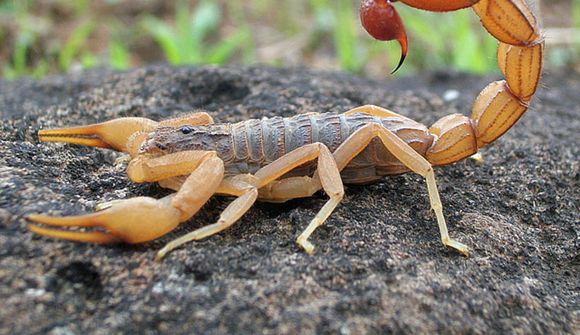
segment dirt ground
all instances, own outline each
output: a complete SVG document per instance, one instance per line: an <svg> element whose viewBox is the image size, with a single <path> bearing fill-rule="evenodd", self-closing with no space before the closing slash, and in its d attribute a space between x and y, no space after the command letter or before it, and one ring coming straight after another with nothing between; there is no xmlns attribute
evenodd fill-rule
<svg viewBox="0 0 580 335"><path fill-rule="evenodd" d="M579 184L580 76L576 74L547 75L531 109L504 138L484 149L482 164L470 159L436 170L451 236L471 247L471 256L467 258L441 246L423 180L411 174L390 178L374 185L347 187L345 200L311 239L317 247L315 255L309 257L293 242L326 200L325 194L281 204L259 203L228 231L171 253L162 263L152 261L157 250L168 240L215 220L231 199L215 197L189 222L161 240L137 246L83 244L37 237L26 230L25 213L75 214L91 212L99 202L142 195L161 197L168 192L153 184L133 184L127 179L120 154L107 150L38 142L35 134L39 129L92 123L122 116L145 116L158 120L201 108L210 111L216 120L227 122L278 115L286 116L308 112L340 112L367 102L383 106L427 124L454 112L467 113L476 94L495 77L482 78L444 72L418 77L376 82L340 74L300 69L188 67L179 69L159 66L118 73L95 71L73 76L0 83L0 269L0 334L68 334L155 333L270 334L501 333L579 333Z"/></svg>

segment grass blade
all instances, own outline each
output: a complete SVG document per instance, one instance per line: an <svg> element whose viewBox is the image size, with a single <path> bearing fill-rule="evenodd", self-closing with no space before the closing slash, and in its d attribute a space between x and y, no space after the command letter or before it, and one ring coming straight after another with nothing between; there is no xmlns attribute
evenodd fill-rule
<svg viewBox="0 0 580 335"><path fill-rule="evenodd" d="M94 22L87 22L77 27L73 32L71 36L67 41L58 55L59 65L62 71L67 71L71 64L73 60L80 52L81 48L88 38L94 29Z"/></svg>

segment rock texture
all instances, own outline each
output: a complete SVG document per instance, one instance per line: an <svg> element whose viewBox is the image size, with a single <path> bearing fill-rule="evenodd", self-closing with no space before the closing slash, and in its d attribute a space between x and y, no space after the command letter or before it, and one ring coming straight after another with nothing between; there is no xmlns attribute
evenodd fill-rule
<svg viewBox="0 0 580 335"><path fill-rule="evenodd" d="M126 177L120 153L70 145L39 143L35 135L38 129L85 124L123 116L144 116L159 120L197 109L210 110L216 119L223 122L308 112L340 112L365 103L379 104L427 124L454 112L468 113L475 95L492 79L437 72L424 77L375 82L339 74L297 69L196 67L192 68L151 67L123 73L100 71L34 81L0 82L0 285L0 334L35 334L187 333L250 334L257 330L265 334L460 333L572 333L578 330L579 272L578 244L580 191L579 179L580 77L572 74L547 76L531 110L503 138L483 151L484 163L468 160L436 170L451 235L472 247L469 259L441 246L434 216L430 211L424 181L412 174L390 178L374 185L347 188L345 200L312 238L317 247L315 256L306 255L293 242L326 200L325 194L281 204L258 203L242 220L224 233L173 252L161 263L153 262L155 251L170 239L215 220L230 200L215 197L189 222L159 241L137 246L120 245L104 246L74 243L37 237L26 230L25 213L75 214L93 211L98 202L141 195L160 197L168 192L153 184L132 184Z"/></svg>

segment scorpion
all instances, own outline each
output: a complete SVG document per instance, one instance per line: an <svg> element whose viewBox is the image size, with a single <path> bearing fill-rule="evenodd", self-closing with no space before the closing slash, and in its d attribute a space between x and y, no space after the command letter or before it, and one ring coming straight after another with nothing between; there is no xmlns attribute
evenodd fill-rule
<svg viewBox="0 0 580 335"><path fill-rule="evenodd" d="M241 218L257 200L279 202L311 196L321 189L330 197L297 239L297 243L310 255L315 248L308 238L323 224L344 197L343 184L371 183L387 176L411 171L425 178L430 204L435 213L442 244L468 256L468 246L449 237L436 182L433 167L450 164L471 156L509 130L526 111L537 89L543 64L544 42L537 19L523 0L399 0L407 5L420 9L441 12L472 7L487 31L499 41L497 59L505 80L495 81L483 89L473 104L471 117L455 114L443 117L429 128L406 117L374 105L361 106L341 114L327 113L309 113L287 118L278 117L234 123L214 124L210 114L201 111L180 117L159 122L144 118L128 117L91 125L38 131L39 140L49 142L62 142L124 151L131 157L126 171L133 182L156 182L162 187L177 191L163 198L139 197L112 201L98 206L95 213L77 216L59 217L34 214L28 216L30 231L44 236L82 242L103 243L123 242L140 243L159 238L190 219L214 194L235 197L215 223L197 229L166 244L155 256L160 260L170 251L190 241L200 240L223 231ZM401 65L407 52L407 38L403 24L391 2L386 0L362 0L360 11L362 24L370 35L380 40L397 40L401 46ZM73 229L79 227L92 227L97 229Z"/></svg>

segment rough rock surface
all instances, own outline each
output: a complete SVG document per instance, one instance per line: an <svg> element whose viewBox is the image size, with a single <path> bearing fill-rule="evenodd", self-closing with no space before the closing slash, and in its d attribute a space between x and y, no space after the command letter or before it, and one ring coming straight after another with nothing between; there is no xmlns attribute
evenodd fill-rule
<svg viewBox="0 0 580 335"><path fill-rule="evenodd" d="M160 197L168 192L153 184L132 184L127 178L118 152L68 145L39 143L35 135L38 129L90 123L123 116L144 116L159 120L197 109L210 110L216 119L224 122L308 112L340 112L365 103L379 104L429 125L449 113L468 112L475 95L492 79L444 73L384 82L369 81L342 74L296 69L198 67L194 68L153 67L122 73L95 71L76 76L53 77L38 81L0 82L0 285L0 333L102 334L119 333L254 333L255 329L268 334L320 333L567 333L578 332L579 284L580 265L578 247L580 188L579 181L580 79L577 75L547 76L532 108L509 133L483 151L484 163L468 160L436 170L451 235L472 248L468 259L440 245L434 215L430 212L424 181L412 174L389 178L374 185L349 187L344 202L311 239L317 247L315 256L308 256L293 241L325 202L325 194L281 204L258 203L241 221L222 234L175 251L161 263L152 261L157 249L172 238L215 220L230 200L214 197L192 220L161 240L142 245L91 245L41 238L26 231L26 213L76 214L93 211L98 202L141 195ZM457 90L459 98L446 102L443 98L451 90Z"/></svg>

